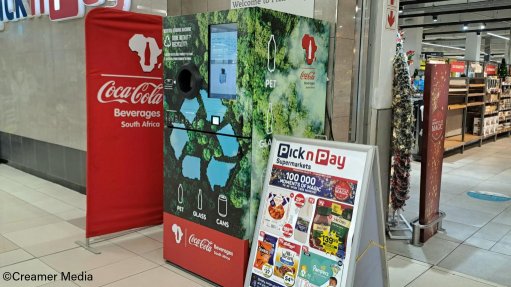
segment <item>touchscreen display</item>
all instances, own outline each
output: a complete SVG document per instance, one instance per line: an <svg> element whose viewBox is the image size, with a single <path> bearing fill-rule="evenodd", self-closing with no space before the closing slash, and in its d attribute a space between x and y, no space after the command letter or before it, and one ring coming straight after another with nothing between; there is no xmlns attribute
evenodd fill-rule
<svg viewBox="0 0 511 287"><path fill-rule="evenodd" d="M209 58L209 97L213 98L232 99L236 99L237 59L237 44L238 28L236 23L227 24L210 25L210 41L209 45L210 49Z"/></svg>

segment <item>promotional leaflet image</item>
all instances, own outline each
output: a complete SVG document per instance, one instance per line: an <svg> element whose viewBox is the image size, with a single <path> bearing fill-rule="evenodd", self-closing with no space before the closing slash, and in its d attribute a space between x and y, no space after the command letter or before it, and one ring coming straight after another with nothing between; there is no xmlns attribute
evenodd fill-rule
<svg viewBox="0 0 511 287"><path fill-rule="evenodd" d="M301 287L326 286L342 286L343 275L348 267L345 263L349 259L353 226L357 203L357 196L361 188L358 183L362 180L366 154L333 149L324 149L306 145L279 143L270 161L268 178L258 220L256 250L250 251L254 254L249 264L248 286L255 287L297 286Z"/></svg>

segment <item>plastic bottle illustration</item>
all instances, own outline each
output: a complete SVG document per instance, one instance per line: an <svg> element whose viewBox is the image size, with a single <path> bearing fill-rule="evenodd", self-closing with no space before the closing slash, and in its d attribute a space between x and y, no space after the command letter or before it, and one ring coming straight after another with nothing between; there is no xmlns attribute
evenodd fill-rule
<svg viewBox="0 0 511 287"><path fill-rule="evenodd" d="M178 189L178 203L182 204L183 202L183 189L182 184L179 184Z"/></svg>
<svg viewBox="0 0 511 287"><path fill-rule="evenodd" d="M272 34L268 42L268 60L267 65L268 71L272 73L273 72L275 71L276 63L275 65L276 53L276 43L274 35Z"/></svg>
<svg viewBox="0 0 511 287"><path fill-rule="evenodd" d="M197 198L197 208L200 210L202 210L202 191L200 188L199 191Z"/></svg>
<svg viewBox="0 0 511 287"><path fill-rule="evenodd" d="M267 110L266 119L266 132L268 135L273 133L273 118L272 103L269 103L268 112Z"/></svg>
<svg viewBox="0 0 511 287"><path fill-rule="evenodd" d="M305 205L301 207L295 224L294 239L302 243L306 243L307 242L307 238L309 226L311 221L312 211L312 204L307 201L303 204Z"/></svg>
<svg viewBox="0 0 511 287"><path fill-rule="evenodd" d="M309 43L309 47L308 52L309 52L308 56L308 59L312 60L312 51L313 53L312 46L312 41L311 39Z"/></svg>
<svg viewBox="0 0 511 287"><path fill-rule="evenodd" d="M227 198L225 195L221 194L218 198L218 212L219 216L224 217L228 216L227 215Z"/></svg>

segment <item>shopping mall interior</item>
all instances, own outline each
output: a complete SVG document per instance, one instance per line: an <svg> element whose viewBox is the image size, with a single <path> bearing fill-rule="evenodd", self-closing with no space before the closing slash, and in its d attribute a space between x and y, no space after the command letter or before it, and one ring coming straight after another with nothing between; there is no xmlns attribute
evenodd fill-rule
<svg viewBox="0 0 511 287"><path fill-rule="evenodd" d="M74 0L70 8L62 1L0 1L0 275L0 287L136 286L265 286L444 287L511 287L511 67L511 0L305 0L299 5L292 0L275 1L221 0L87 0ZM321 173L321 162L301 174L324 180L332 178L345 180L327 193L300 191L272 181L279 176L298 176L301 170L269 164L280 157L283 145L315 145L317 149L337 148L347 162L331 151L337 174ZM364 150L364 165L354 172L346 170ZM244 8L258 3L269 10ZM138 85L132 98L129 84ZM142 122L125 123L138 116ZM294 136L281 139L273 135Z"/></svg>

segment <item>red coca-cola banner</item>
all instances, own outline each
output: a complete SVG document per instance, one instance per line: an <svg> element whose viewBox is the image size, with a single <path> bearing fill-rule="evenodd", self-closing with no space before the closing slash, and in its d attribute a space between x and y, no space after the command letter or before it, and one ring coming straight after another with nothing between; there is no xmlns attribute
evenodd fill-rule
<svg viewBox="0 0 511 287"><path fill-rule="evenodd" d="M165 213L164 234L172 238L166 237L164 241L164 258L178 265L187 270L193 270L193 272L199 274L216 283L226 287L233 287L242 286L245 276L248 254L248 240L239 239L200 225L190 221L182 219L169 213Z"/></svg>
<svg viewBox="0 0 511 287"><path fill-rule="evenodd" d="M451 62L451 73L465 73L465 62L457 61L453 62Z"/></svg>
<svg viewBox="0 0 511 287"><path fill-rule="evenodd" d="M446 117L448 106L448 102L450 71L450 65L446 64L427 64L425 74L424 99L424 120L423 124L424 132L422 151L420 193L419 223L425 225L435 220L439 215L439 209L444 148ZM436 226L421 231L421 242L425 242L437 232Z"/></svg>
<svg viewBox="0 0 511 287"><path fill-rule="evenodd" d="M86 237L92 237L134 228L158 224L162 223L163 204L163 124L162 41L162 17L128 12L106 8L97 8L88 13L86 20L86 66L87 88L87 214Z"/></svg>

